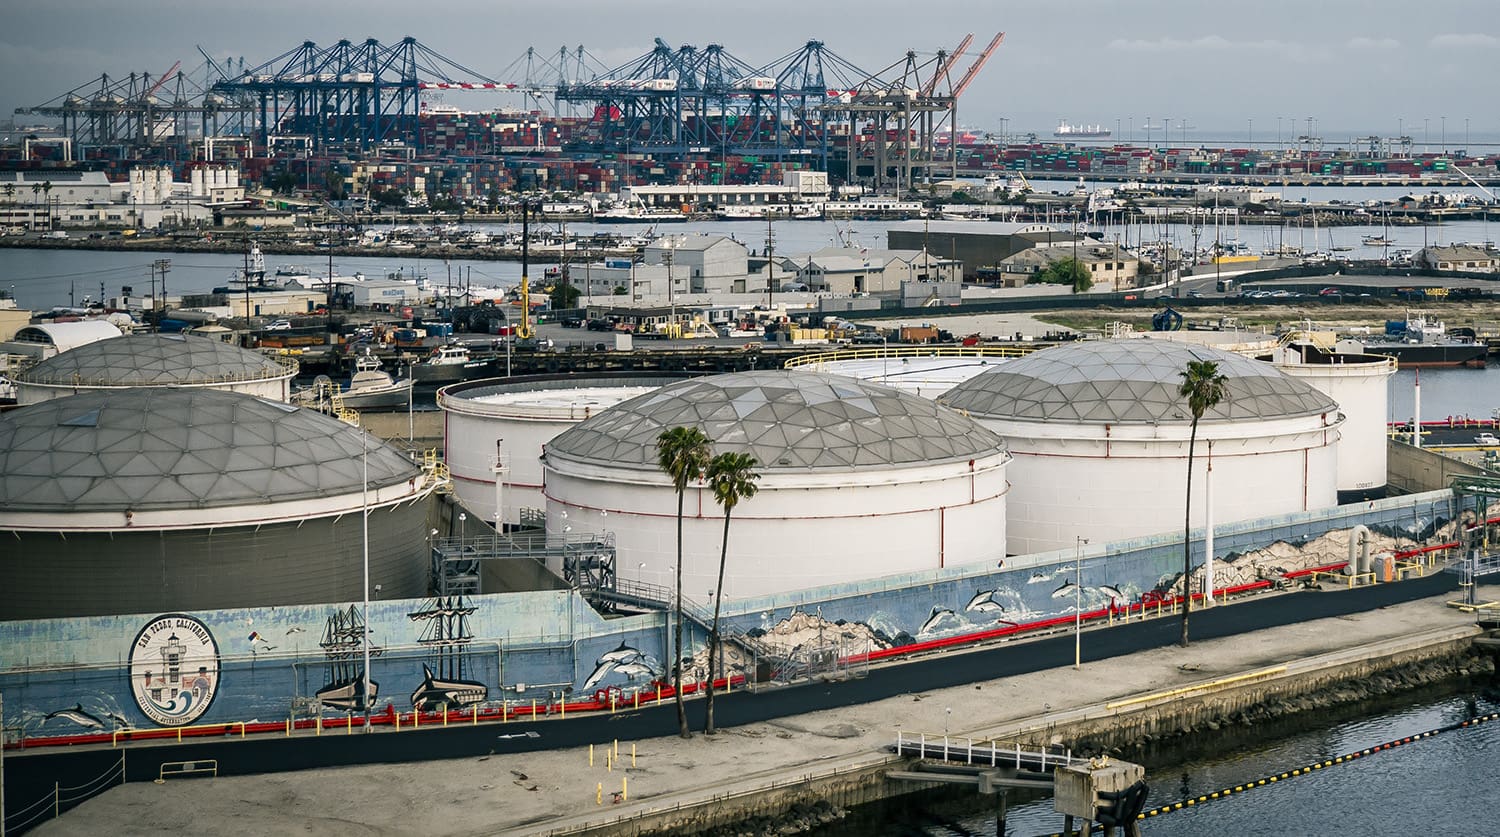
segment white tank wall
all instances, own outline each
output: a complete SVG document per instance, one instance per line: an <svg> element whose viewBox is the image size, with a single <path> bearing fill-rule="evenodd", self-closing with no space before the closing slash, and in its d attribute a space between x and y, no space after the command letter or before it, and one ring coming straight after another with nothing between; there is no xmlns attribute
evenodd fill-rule
<svg viewBox="0 0 1500 837"><path fill-rule="evenodd" d="M283 377L189 385L242 393L274 401L289 402L292 374ZM121 389L125 387L98 387L67 385L43 384L16 381L18 405L25 405L39 403L56 398L61 398L88 391Z"/></svg>
<svg viewBox="0 0 1500 837"><path fill-rule="evenodd" d="M1048 426L1032 423L979 419L980 423L1006 438L1013 457L1009 470L1012 487L1007 504L1008 551L1022 554L1074 547L1080 535L1094 544L1182 529L1189 428L1185 426ZM1200 426L1194 464L1194 526L1204 525L1204 488L1208 457L1213 459L1214 523L1336 505L1338 417L1329 415L1325 429L1319 416L1244 424Z"/></svg>
<svg viewBox="0 0 1500 837"><path fill-rule="evenodd" d="M1337 364L1312 364L1277 362L1277 368L1289 375L1300 379L1332 398L1345 416L1338 448L1338 491L1343 492L1366 492L1384 488L1388 480L1386 419L1388 414L1388 381L1395 371L1395 364L1387 359L1381 358L1365 362Z"/></svg>
<svg viewBox="0 0 1500 837"><path fill-rule="evenodd" d="M496 498L494 465L498 445L507 469L501 484L502 522L513 525L519 524L522 509L544 509L541 457L543 446L565 430L619 402L652 390L655 386L575 387L482 394L462 386L457 393L441 392L437 403L445 411L444 456L453 480L454 492L462 504L487 522L494 522Z"/></svg>
<svg viewBox="0 0 1500 837"><path fill-rule="evenodd" d="M737 506L731 519L729 556L724 586L725 597L735 599L892 574L1003 558L1006 533L1007 457L1002 454L977 461L888 470L811 474L765 473L756 495ZM548 534L565 535L607 531L614 534L619 576L669 587L674 583L677 496L663 475L559 460L545 463ZM703 603L716 585L724 517L709 488L695 485L686 491L684 511L684 594Z"/></svg>
<svg viewBox="0 0 1500 837"><path fill-rule="evenodd" d="M448 411L445 418L445 456L454 484L454 492L463 505L488 522L494 522L496 501L494 463L498 448L507 468L501 487L502 521L511 524L519 524L521 508L544 508L540 454L544 444L577 422L566 420L534 420L479 416Z"/></svg>

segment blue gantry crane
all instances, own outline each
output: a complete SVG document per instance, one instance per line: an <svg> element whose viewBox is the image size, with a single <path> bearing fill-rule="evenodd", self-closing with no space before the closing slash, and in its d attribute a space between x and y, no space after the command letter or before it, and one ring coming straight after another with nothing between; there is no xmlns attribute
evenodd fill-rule
<svg viewBox="0 0 1500 837"><path fill-rule="evenodd" d="M340 146L365 150L383 143L398 143L421 150L421 136L418 126L421 90L438 89L512 90L518 86L493 80L445 57L409 36L394 45L385 45L372 38L358 44L346 39L324 49L309 41L235 77L215 83L213 90L229 96L250 96L258 105L257 145L267 147L283 137L294 137L318 149Z"/></svg>

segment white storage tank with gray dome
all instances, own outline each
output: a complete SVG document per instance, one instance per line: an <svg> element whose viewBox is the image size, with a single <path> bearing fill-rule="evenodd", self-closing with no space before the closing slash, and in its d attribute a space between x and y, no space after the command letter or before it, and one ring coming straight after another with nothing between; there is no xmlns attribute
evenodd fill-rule
<svg viewBox="0 0 1500 837"><path fill-rule="evenodd" d="M340 602L362 599L362 510L369 509L369 579L388 597L417 597L426 594L435 479L401 452L335 419L281 402L205 388L138 387L55 398L0 414L0 539L7 543L0 566L0 619L27 619Z"/></svg>
<svg viewBox="0 0 1500 837"><path fill-rule="evenodd" d="M678 382L615 406L557 436L545 449L544 470L548 534L613 532L619 577L670 587L674 578L677 495L658 463L657 440L661 432L680 426L699 428L711 440L711 453L743 452L759 461L758 493L735 507L730 535L728 567L722 592L715 589L723 527L722 511L706 484L694 480L685 496L683 583L687 596L702 601L712 594L741 598L898 573L1000 559L1005 541L1006 466L1010 458L1001 439L965 416L899 390L840 376L791 370L765 370L729 374Z"/></svg>
<svg viewBox="0 0 1500 837"><path fill-rule="evenodd" d="M1213 520L1217 523L1331 506L1336 503L1337 449L1343 419L1334 401L1311 386L1250 358L1212 348L1151 339L1114 339L1053 347L1003 365L950 390L939 402L963 411L1005 439L1014 458L1010 471L1013 488L1008 503L1008 551L1021 554L1075 547L1079 536L1095 544L1182 529L1191 413L1178 390L1189 361L1214 361L1225 378L1228 397L1205 414L1198 429L1194 479L1194 526L1204 525L1205 472L1212 465Z"/></svg>
<svg viewBox="0 0 1500 837"><path fill-rule="evenodd" d="M18 402L24 405L95 390L107 391L133 387L198 387L233 391L286 402L299 365L293 360L280 361L218 340L181 334L142 334L116 337L71 348L20 372L15 378Z"/></svg>
<svg viewBox="0 0 1500 837"><path fill-rule="evenodd" d="M455 493L463 506L493 524L497 502L503 508L502 523L515 527L534 511L538 519L544 508L541 456L544 445L561 432L619 403L680 380L681 376L665 376L642 373L619 373L582 376L491 379L449 385L437 391L436 404L445 412L444 451ZM503 464L503 475L497 486L496 458Z"/></svg>

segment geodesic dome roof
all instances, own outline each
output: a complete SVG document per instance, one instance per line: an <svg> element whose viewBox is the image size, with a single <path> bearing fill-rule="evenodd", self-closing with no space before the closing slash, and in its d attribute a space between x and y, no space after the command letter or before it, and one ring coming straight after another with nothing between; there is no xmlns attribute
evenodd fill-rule
<svg viewBox="0 0 1500 837"><path fill-rule="evenodd" d="M275 503L361 492L363 432L325 415L244 394L216 390L141 387L107 392L95 391L42 402L0 414L0 507L9 511L109 511L218 507L256 503ZM368 439L368 472L371 487L398 484L419 475L419 469L398 451L375 439Z"/></svg>
<svg viewBox="0 0 1500 837"><path fill-rule="evenodd" d="M89 386L169 386L274 379L294 374L270 358L221 341L183 334L140 334L99 341L62 352L24 371L16 379L24 383Z"/></svg>
<svg viewBox="0 0 1500 837"><path fill-rule="evenodd" d="M727 374L678 382L618 404L556 436L546 447L547 456L634 468L658 469L656 442L660 433L677 426L698 427L708 436L714 453L733 451L752 454L765 470L852 469L921 464L989 456L1004 451L1004 441L969 418L925 399L876 384L828 374L789 370L767 370Z"/></svg>
<svg viewBox="0 0 1500 837"><path fill-rule="evenodd" d="M1080 342L1045 349L1001 365L956 386L937 400L941 403L979 417L1082 424L1147 423L1191 423L1192 415L1178 389L1189 361L1213 361L1226 378L1227 397L1203 415L1203 422L1283 418L1337 412L1336 403L1304 381L1288 376L1271 365L1219 349L1164 340L1139 338Z"/></svg>

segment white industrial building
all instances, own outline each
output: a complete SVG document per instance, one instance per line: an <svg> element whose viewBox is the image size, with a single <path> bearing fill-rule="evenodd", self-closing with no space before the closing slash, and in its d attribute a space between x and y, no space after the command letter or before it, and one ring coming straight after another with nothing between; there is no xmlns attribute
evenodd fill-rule
<svg viewBox="0 0 1500 837"><path fill-rule="evenodd" d="M1000 559L1005 549L1008 454L1001 439L960 413L893 389L839 376L789 370L734 373L676 383L619 404L555 437L546 447L543 464L547 533L613 532L619 577L667 586L674 580L678 494L658 465L656 443L661 432L678 426L697 427L712 441L712 452L747 452L759 462L758 494L735 507L723 590L715 589L724 519L708 485L694 480L684 498L682 578L689 597L742 598L899 573Z"/></svg>
<svg viewBox="0 0 1500 837"><path fill-rule="evenodd" d="M286 402L299 364L292 358L279 361L219 340L180 334L141 334L94 342L61 353L21 371L14 378L20 405L29 404L95 390L105 391L144 386L200 387L233 391Z"/></svg>
<svg viewBox="0 0 1500 837"><path fill-rule="evenodd" d="M501 524L514 526L546 508L542 488L542 448L558 434L612 406L681 379L630 374L595 377L571 376L565 379L516 382L502 379L467 382L440 388L435 401L444 412L444 457L453 480L453 490L463 506L493 524L497 506L502 509Z"/></svg>
<svg viewBox="0 0 1500 837"><path fill-rule="evenodd" d="M1204 416L1198 427L1194 480L1194 526L1328 507L1337 501L1338 445L1344 420L1335 401L1306 383L1251 358L1211 348L1151 339L1118 339L1056 346L1001 365L952 389L938 401L963 412L1006 440L1014 459L1010 472L1013 487L1008 504L1008 551L1020 554L1074 547L1080 537L1095 544L1182 529L1191 414L1178 388L1189 360L1214 361L1227 379L1228 397Z"/></svg>

